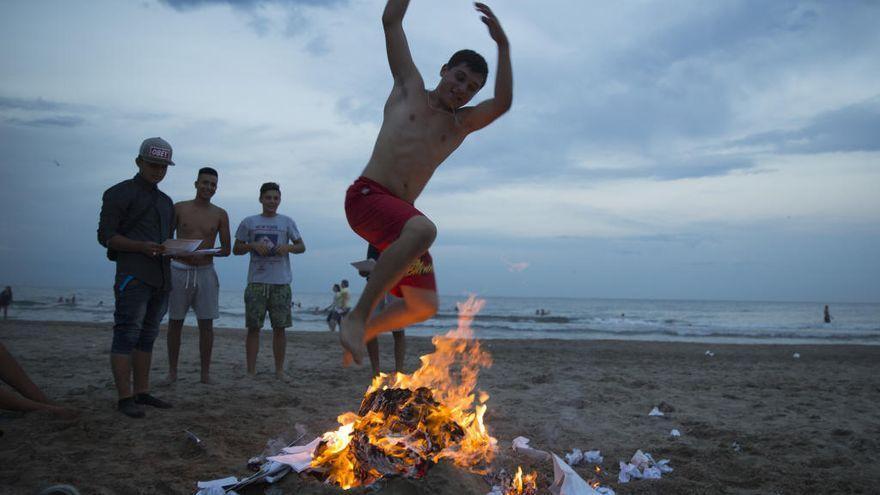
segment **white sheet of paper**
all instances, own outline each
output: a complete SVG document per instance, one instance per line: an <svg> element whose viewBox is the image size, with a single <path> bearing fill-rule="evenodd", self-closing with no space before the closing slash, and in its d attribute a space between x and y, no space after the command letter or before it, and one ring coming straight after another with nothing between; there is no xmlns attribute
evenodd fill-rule
<svg viewBox="0 0 880 495"><path fill-rule="evenodd" d="M192 252L196 250L202 241L197 239L196 240L188 239L168 239L161 244L165 247L165 255L179 255Z"/></svg>
<svg viewBox="0 0 880 495"><path fill-rule="evenodd" d="M599 493L588 484L567 464L554 454L551 454L553 462L554 476L554 482L549 488L550 492L556 495L596 495Z"/></svg>
<svg viewBox="0 0 880 495"><path fill-rule="evenodd" d="M231 476L226 478L207 481L200 481L196 484L199 489L215 487L223 487L233 485L239 482L235 476Z"/></svg>
<svg viewBox="0 0 880 495"><path fill-rule="evenodd" d="M288 465L292 467L298 474L309 467L313 458L313 453L321 441L321 437L317 437L313 441L306 445L301 446L287 447L283 449L284 454L269 457L266 459Z"/></svg>
<svg viewBox="0 0 880 495"><path fill-rule="evenodd" d="M200 255L219 254L222 248L207 248L205 249L198 249L194 251L176 254L175 256L180 257L184 257Z"/></svg>
<svg viewBox="0 0 880 495"><path fill-rule="evenodd" d="M353 267L359 271L367 272L371 272L374 268L376 264L376 261L372 259L364 259L366 260L356 261L350 263Z"/></svg>

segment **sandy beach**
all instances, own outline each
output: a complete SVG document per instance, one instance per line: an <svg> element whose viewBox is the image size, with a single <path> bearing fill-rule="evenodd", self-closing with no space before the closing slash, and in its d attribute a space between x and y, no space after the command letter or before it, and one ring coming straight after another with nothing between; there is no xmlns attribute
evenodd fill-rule
<svg viewBox="0 0 880 495"><path fill-rule="evenodd" d="M500 448L494 466L515 469L517 464L539 471L539 486L545 489L553 480L550 464L531 465L512 454L509 442L518 435L529 437L533 446L562 454L574 448L602 450L606 481L617 493L684 493L877 493L880 474L875 458L880 451L880 373L880 348L865 346L753 346L609 341L495 340L484 342L495 363L480 374L480 388L491 394L486 421ZM0 493L33 494L52 483L70 483L86 494L155 494L195 492L195 481L250 474L245 461L263 451L271 439L293 437L297 422L309 429L309 439L335 427L337 414L357 408L370 379L369 367L342 369L335 334L289 332L287 370L291 379L279 382L271 371L270 334L263 334L257 377L244 376L244 331L233 329L216 330L211 385L200 385L196 329L186 328L181 355L181 379L172 387L154 387L154 394L175 404L169 411L150 409L145 420L132 420L115 411L116 398L109 367L110 325L10 321L0 323L0 339L48 396L83 412L79 421L61 420L44 413L0 413ZM398 480L382 484L381 493L432 494L486 493L490 489L481 477L441 464L419 481ZM617 484L618 460L628 460L638 448L669 461L674 471L660 480ZM317 494L342 492L292 473L276 485L279 493ZM164 328L154 351L152 379L158 383L167 370ZM408 370L418 367L418 356L432 351L430 339L409 339ZM649 410L663 401L673 409L663 417L648 417ZM183 430L191 430L205 442L204 451L191 446ZM390 337L381 341L384 368L392 361ZM265 493L265 484L240 493ZM589 479L589 465L574 468ZM672 428L682 431L678 439L668 437ZM709 346L716 356L704 355Z"/></svg>

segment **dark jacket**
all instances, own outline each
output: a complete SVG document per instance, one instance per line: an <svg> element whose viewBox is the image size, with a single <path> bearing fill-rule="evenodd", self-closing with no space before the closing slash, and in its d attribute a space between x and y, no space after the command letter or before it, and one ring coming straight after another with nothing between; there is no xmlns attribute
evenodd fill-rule
<svg viewBox="0 0 880 495"><path fill-rule="evenodd" d="M174 223L174 211L172 199L159 190L156 185L149 183L138 173L134 178L120 182L106 190L103 195L97 237L100 244L107 247L110 239L115 235L120 234L132 240L162 243L171 236ZM117 274L130 275L151 286L165 290L171 290L170 259L166 257L153 258L137 252L117 252ZM133 226L132 222L143 211L146 211Z"/></svg>

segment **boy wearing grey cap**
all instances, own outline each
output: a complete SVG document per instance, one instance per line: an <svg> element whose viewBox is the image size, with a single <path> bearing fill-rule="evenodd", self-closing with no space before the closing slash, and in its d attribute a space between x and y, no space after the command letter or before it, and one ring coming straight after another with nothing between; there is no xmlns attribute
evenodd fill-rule
<svg viewBox="0 0 880 495"><path fill-rule="evenodd" d="M153 344L159 332L159 325L166 312L171 282L169 261L163 254L165 249L162 243L169 238L173 227L174 213L172 200L156 186L164 179L169 165L173 165L171 145L161 137L144 139L135 162L139 171L133 178L116 184L104 192L97 235L99 243L107 249L107 257L116 263L114 290L115 302L113 337L111 349L111 366L118 394L118 410L129 417L139 418L145 415L142 405L160 408L171 408L170 404L149 394L150 387L149 376Z"/></svg>

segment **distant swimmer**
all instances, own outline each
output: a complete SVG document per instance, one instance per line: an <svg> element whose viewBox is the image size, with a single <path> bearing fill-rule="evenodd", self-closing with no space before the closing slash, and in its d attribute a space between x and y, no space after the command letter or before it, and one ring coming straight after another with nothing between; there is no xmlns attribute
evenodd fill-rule
<svg viewBox="0 0 880 495"><path fill-rule="evenodd" d="M3 314L3 318L6 319L7 315L8 308L11 303L13 299L13 295L12 290L10 286L6 286L2 292L0 292L0 309L2 309Z"/></svg>
<svg viewBox="0 0 880 495"><path fill-rule="evenodd" d="M831 315L830 314L829 306L825 304L824 309L824 323L828 324L831 323L832 319L833 319Z"/></svg>

